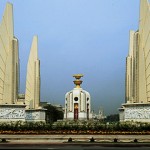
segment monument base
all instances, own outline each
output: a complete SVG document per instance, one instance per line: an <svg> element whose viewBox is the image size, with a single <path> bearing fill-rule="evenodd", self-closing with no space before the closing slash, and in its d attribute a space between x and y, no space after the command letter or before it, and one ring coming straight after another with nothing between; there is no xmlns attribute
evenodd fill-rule
<svg viewBox="0 0 150 150"><path fill-rule="evenodd" d="M87 120L92 119L92 114L90 113L88 118L87 116L87 112L79 112L78 115L77 119L75 119L76 120ZM64 120L74 120L74 114L74 112L69 112L68 114L67 112L67 117L65 113L64 115Z"/></svg>
<svg viewBox="0 0 150 150"><path fill-rule="evenodd" d="M25 118L26 121L36 122L39 121L45 122L46 121L45 118L45 113L46 109L29 109L25 110L26 115Z"/></svg>
<svg viewBox="0 0 150 150"><path fill-rule="evenodd" d="M122 104L122 106L123 107L119 108L119 114L120 122L128 121L139 122L150 122L150 104L134 103L130 104L126 103L127 104Z"/></svg>
<svg viewBox="0 0 150 150"><path fill-rule="evenodd" d="M19 104L21 105L15 104L1 104L0 107L0 122L20 121L25 121L25 109L26 105Z"/></svg>

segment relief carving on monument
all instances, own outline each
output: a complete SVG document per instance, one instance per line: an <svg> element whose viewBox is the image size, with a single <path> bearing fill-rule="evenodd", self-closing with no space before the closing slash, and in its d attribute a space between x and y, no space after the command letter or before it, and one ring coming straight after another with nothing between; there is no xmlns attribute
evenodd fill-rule
<svg viewBox="0 0 150 150"><path fill-rule="evenodd" d="M26 120L36 120L40 119L40 116L38 112L29 112L27 113L26 111Z"/></svg>
<svg viewBox="0 0 150 150"><path fill-rule="evenodd" d="M125 119L150 119L150 108L148 107L139 107L137 108L126 108L125 111Z"/></svg>
<svg viewBox="0 0 150 150"><path fill-rule="evenodd" d="M9 119L13 118L18 119L23 119L25 115L25 110L21 109L17 109L7 108L3 108L5 109L0 109L0 118L3 119Z"/></svg>

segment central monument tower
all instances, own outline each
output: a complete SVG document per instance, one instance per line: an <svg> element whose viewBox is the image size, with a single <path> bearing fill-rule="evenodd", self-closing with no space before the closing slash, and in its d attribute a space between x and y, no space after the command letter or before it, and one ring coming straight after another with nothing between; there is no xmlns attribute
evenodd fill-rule
<svg viewBox="0 0 150 150"><path fill-rule="evenodd" d="M75 88L72 90L66 93L65 98L65 108L64 119L67 120L88 120L92 118L91 109L91 101L90 94L86 91L82 89L80 85L82 84L82 80L79 79L84 76L81 74L76 74L72 76L75 77L76 80L73 81L75 85Z"/></svg>

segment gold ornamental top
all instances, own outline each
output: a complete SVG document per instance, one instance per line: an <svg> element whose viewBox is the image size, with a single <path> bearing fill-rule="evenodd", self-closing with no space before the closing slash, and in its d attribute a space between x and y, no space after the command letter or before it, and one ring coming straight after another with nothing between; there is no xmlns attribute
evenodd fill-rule
<svg viewBox="0 0 150 150"><path fill-rule="evenodd" d="M80 84L82 84L82 80L79 79L84 76L82 75L84 74L76 74L72 76L76 78L77 79L73 81L76 86L76 88L80 88Z"/></svg>

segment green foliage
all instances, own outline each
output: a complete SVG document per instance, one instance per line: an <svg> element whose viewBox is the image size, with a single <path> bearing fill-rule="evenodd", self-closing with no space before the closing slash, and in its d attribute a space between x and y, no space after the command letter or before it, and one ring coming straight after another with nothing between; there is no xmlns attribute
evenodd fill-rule
<svg viewBox="0 0 150 150"><path fill-rule="evenodd" d="M46 120L48 123L52 123L57 121L58 120L62 120L63 119L63 115L64 115L63 111L62 111L58 109L56 109L58 108L50 104L46 105L44 107L46 110Z"/></svg>
<svg viewBox="0 0 150 150"><path fill-rule="evenodd" d="M51 126L51 124L47 124L43 122L26 122L19 121L15 122L8 122L0 123L0 130L3 131L22 131L35 130L33 131L47 130L51 129L52 124Z"/></svg>
<svg viewBox="0 0 150 150"><path fill-rule="evenodd" d="M118 122L119 120L119 114L111 114L113 115L109 115L103 120L106 122Z"/></svg>
<svg viewBox="0 0 150 150"><path fill-rule="evenodd" d="M96 134L100 133L115 134L132 134L137 133L142 134L142 133L146 134L150 134L150 123L146 123L124 122L123 123L117 122L110 122L90 121L60 121L52 123L38 122L26 122L19 121L15 122L6 122L0 123L0 132L3 133L26 133L30 132L31 133L38 133L43 134L47 133L60 134Z"/></svg>

